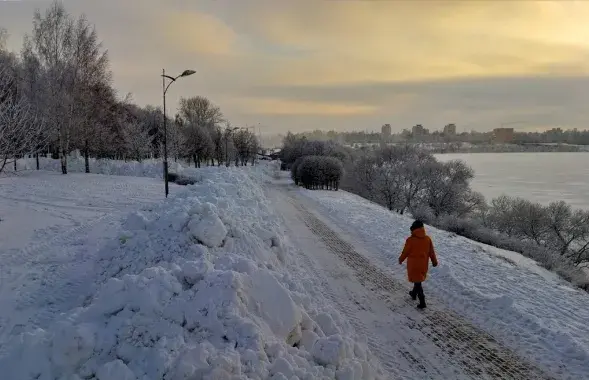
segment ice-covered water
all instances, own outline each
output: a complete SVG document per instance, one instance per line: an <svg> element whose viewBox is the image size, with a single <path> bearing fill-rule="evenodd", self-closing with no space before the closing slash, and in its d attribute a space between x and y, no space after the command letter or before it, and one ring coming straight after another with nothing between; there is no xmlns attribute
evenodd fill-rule
<svg viewBox="0 0 589 380"><path fill-rule="evenodd" d="M475 170L475 177L472 183L472 187L483 194L488 200L503 194L520 197L546 204L552 201L563 200L569 203L576 208L589 209L589 153L584 152L580 153L490 153L452 154L435 155L439 160L444 161L455 159L460 159L464 161Z"/></svg>

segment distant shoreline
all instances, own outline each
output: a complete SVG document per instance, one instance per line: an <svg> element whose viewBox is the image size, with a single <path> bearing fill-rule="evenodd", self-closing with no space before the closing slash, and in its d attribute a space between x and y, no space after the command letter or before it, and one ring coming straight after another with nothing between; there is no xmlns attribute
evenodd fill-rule
<svg viewBox="0 0 589 380"><path fill-rule="evenodd" d="M416 146L435 154L477 153L578 153L585 153L589 152L589 145L556 144L552 143L538 144L540 143L520 144L475 144L459 142L449 143L402 143L395 142L386 145L403 145L407 144L412 146ZM369 147L380 146L380 143L357 143L353 144L346 144L346 146L356 149L364 147Z"/></svg>

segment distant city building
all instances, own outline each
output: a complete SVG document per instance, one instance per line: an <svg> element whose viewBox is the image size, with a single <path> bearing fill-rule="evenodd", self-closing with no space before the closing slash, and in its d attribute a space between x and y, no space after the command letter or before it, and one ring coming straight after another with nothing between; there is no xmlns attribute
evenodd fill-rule
<svg viewBox="0 0 589 380"><path fill-rule="evenodd" d="M454 124L448 124L444 127L443 133L447 136L451 136L456 135L456 125Z"/></svg>
<svg viewBox="0 0 589 380"><path fill-rule="evenodd" d="M497 128L493 130L493 141L496 143L509 143L513 141L514 137L514 129L512 128Z"/></svg>
<svg viewBox="0 0 589 380"><path fill-rule="evenodd" d="M424 128L421 124L417 124L419 125L415 125L412 129L412 133L413 137L415 137L427 135L429 134L429 130Z"/></svg>
<svg viewBox="0 0 589 380"><path fill-rule="evenodd" d="M381 129L381 134L383 138L388 138L390 137L392 132L391 125L389 124L384 124Z"/></svg>

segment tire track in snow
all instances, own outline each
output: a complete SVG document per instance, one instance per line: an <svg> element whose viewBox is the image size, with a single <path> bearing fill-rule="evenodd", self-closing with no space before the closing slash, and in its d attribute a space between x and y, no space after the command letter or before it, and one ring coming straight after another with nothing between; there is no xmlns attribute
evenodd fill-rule
<svg viewBox="0 0 589 380"><path fill-rule="evenodd" d="M430 308L425 310L420 320L414 321L414 328L418 329L451 358L452 362L459 366L469 375L474 378L493 379L535 380L551 378L532 364L519 357L508 349L502 346L491 336L480 330L448 311ZM303 217L305 223L327 246L334 253L354 271L362 285L373 290L378 290L378 295L388 306L391 310L400 312L401 307L414 304L409 301L406 287L380 269L372 265L368 259L355 251L353 246L340 238L335 232L302 205L295 199L293 203ZM424 356L417 356L422 361Z"/></svg>

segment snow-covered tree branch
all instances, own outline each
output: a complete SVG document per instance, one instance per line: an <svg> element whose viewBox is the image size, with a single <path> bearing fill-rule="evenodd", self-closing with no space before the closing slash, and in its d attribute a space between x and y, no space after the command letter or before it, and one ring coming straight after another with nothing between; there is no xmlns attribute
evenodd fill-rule
<svg viewBox="0 0 589 380"><path fill-rule="evenodd" d="M33 154L44 147L43 134L44 125L25 98L19 97L15 89L16 83L16 79L8 70L4 69L0 71L0 173L4 170L7 164L11 163L18 158L28 154Z"/></svg>

